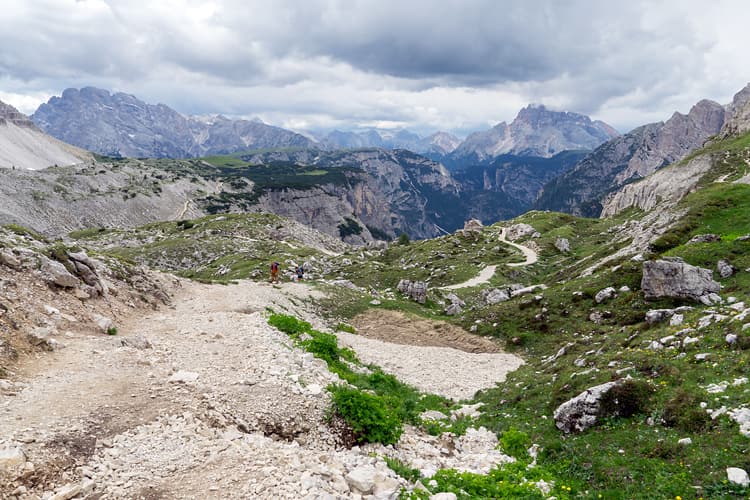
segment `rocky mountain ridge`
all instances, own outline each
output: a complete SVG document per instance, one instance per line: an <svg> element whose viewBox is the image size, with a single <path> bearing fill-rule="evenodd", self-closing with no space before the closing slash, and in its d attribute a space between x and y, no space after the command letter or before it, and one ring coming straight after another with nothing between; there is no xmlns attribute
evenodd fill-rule
<svg viewBox="0 0 750 500"><path fill-rule="evenodd" d="M369 148L406 149L416 153L439 158L452 152L461 143L460 139L450 133L439 131L424 137L406 130L388 131L374 129L360 132L352 131L347 132L336 130L330 132L319 140L321 146L326 149Z"/></svg>
<svg viewBox="0 0 750 500"><path fill-rule="evenodd" d="M60 97L53 97L46 103L40 106L31 118L41 129L59 139L74 145L100 154L118 157L186 158L216 154L222 154L251 149L297 147L310 147L314 143L302 135L256 121L232 120L218 115L212 119L187 117L162 104L154 105L148 104L131 95L120 93L111 94L106 90L88 87L80 89L66 89Z"/></svg>
<svg viewBox="0 0 750 500"><path fill-rule="evenodd" d="M56 165L71 165L80 163L92 157L89 153L59 141L45 134L37 128L29 118L11 106L0 101L0 168L21 169L38 169Z"/></svg>
<svg viewBox="0 0 750 500"><path fill-rule="evenodd" d="M601 213L603 197L628 183L647 176L659 169L683 158L692 151L702 146L711 137L719 133L725 121L725 110L719 103L703 99L692 107L687 115L675 112L668 121L644 125L601 145L574 167L548 184L535 204L536 208L562 211L587 216L597 216Z"/></svg>
<svg viewBox="0 0 750 500"><path fill-rule="evenodd" d="M590 150L619 135L615 129L601 121L593 121L587 116L576 113L553 111L542 105L529 105L521 110L513 121L509 124L501 122L489 130L471 134L449 155L448 164L460 169L460 165L481 164L502 154L511 154L519 156L534 156L547 158L565 150Z"/></svg>

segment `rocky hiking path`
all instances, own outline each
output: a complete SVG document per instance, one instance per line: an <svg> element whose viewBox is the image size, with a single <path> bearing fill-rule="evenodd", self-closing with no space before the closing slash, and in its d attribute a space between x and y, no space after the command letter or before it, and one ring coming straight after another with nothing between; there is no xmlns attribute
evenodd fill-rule
<svg viewBox="0 0 750 500"><path fill-rule="evenodd" d="M482 284L488 283L494 274L498 266L496 265L489 265L482 269L477 276L462 283L440 287L443 290L453 290L478 286ZM519 244L514 243L506 239L505 228L501 228L499 236L500 241L521 251L525 260L517 263L508 263L507 266L512 267L519 267L533 264L538 261L538 253L532 249Z"/></svg>
<svg viewBox="0 0 750 500"><path fill-rule="evenodd" d="M395 452L378 446L346 449L324 422L330 399L324 387L337 379L322 362L293 346L289 338L266 324L266 307L296 315L324 327L305 304L316 292L310 286L288 283L280 286L248 282L227 286L184 282L172 306L121 321L117 336L72 333L66 337L65 348L38 356L38 362L28 363L0 396L0 498L149 498L318 498L321 494L343 499L371 493L377 498L395 498L401 486L408 485L371 453ZM395 346L381 340L362 338L350 342L363 360L381 362L386 369L426 390L464 398L482 387L492 386L523 361L498 351L471 353L449 348ZM438 439L408 428L397 451L401 459L426 469L459 466L482 472L505 458L495 450L496 441L492 433L473 432L456 440L471 440L449 456L441 453ZM448 367L455 371L456 387L441 385ZM375 355L387 351L387 359Z"/></svg>

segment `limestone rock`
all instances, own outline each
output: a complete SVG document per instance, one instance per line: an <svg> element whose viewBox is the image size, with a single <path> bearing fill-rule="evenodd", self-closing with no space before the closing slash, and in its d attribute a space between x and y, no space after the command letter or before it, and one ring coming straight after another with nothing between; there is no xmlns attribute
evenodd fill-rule
<svg viewBox="0 0 750 500"><path fill-rule="evenodd" d="M2 248L4 249L0 249L0 264L4 265L12 269L17 270L21 268L21 262L10 250Z"/></svg>
<svg viewBox="0 0 750 500"><path fill-rule="evenodd" d="M555 242L555 246L559 251L563 253L567 253L571 251L569 240L565 238L562 238L558 237Z"/></svg>
<svg viewBox="0 0 750 500"><path fill-rule="evenodd" d="M493 305L502 302L510 300L510 295L508 291L495 288L491 289L482 291L482 297L487 305Z"/></svg>
<svg viewBox="0 0 750 500"><path fill-rule="evenodd" d="M620 381L613 381L589 388L575 397L560 405L554 412L554 417L557 428L566 433L577 432L581 432L596 424L597 420L601 415L601 398L614 387L620 383Z"/></svg>
<svg viewBox="0 0 750 500"><path fill-rule="evenodd" d="M140 335L136 335L120 339L120 344L124 347L132 347L139 350L151 349L153 347L150 341L144 337Z"/></svg>
<svg viewBox="0 0 750 500"><path fill-rule="evenodd" d="M474 237L478 235L482 230L484 226L483 226L482 222L477 219L471 219L465 222L464 227L461 234L466 237Z"/></svg>
<svg viewBox="0 0 750 500"><path fill-rule="evenodd" d="M647 312L645 316L645 321L649 324L655 324L664 322L670 318L674 315L674 309L655 309Z"/></svg>
<svg viewBox="0 0 750 500"><path fill-rule="evenodd" d="M199 377L198 373L189 371L179 370L173 374L169 377L168 381L174 383L191 383L196 381Z"/></svg>
<svg viewBox="0 0 750 500"><path fill-rule="evenodd" d="M732 467L726 468L727 477L728 481L732 483L740 485L744 487L750 486L750 478L745 470L740 468Z"/></svg>
<svg viewBox="0 0 750 500"><path fill-rule="evenodd" d="M108 333L115 328L115 323L109 318L95 313L91 315L91 318L102 333Z"/></svg>
<svg viewBox="0 0 750 500"><path fill-rule="evenodd" d="M58 262L43 256L41 256L41 260L42 260L40 269L43 279L48 282L63 288L76 288L80 283L80 281L66 269L64 265Z"/></svg>
<svg viewBox="0 0 750 500"><path fill-rule="evenodd" d="M598 304L611 299L616 296L616 291L614 287L608 287L601 290L595 295L595 300Z"/></svg>
<svg viewBox="0 0 750 500"><path fill-rule="evenodd" d="M672 258L661 260L643 262L643 275L641 283L641 287L647 299L667 297L688 299L699 301L705 296L720 291L720 284L713 280L711 271L700 267L692 266L677 258Z"/></svg>
<svg viewBox="0 0 750 500"><path fill-rule="evenodd" d="M716 234L700 234L702 235L697 235L691 238L686 244L691 245L689 244L710 243L717 242L721 241L721 236Z"/></svg>
<svg viewBox="0 0 750 500"><path fill-rule="evenodd" d="M736 268L728 261L724 259L718 261L717 266L717 270L722 278L728 278L732 276L736 272Z"/></svg>
<svg viewBox="0 0 750 500"><path fill-rule="evenodd" d="M442 492L430 496L428 500L457 500L457 497L455 493L449 492Z"/></svg>
<svg viewBox="0 0 750 500"><path fill-rule="evenodd" d="M372 465L363 465L352 470L346 474L345 478L350 487L354 488L362 494L368 494L372 492L375 486L376 470Z"/></svg>
<svg viewBox="0 0 750 500"><path fill-rule="evenodd" d="M505 235L507 240L511 241L515 241L527 236L530 236L537 232L531 225L523 223L511 225L507 230Z"/></svg>
<svg viewBox="0 0 750 500"><path fill-rule="evenodd" d="M408 296L420 304L425 304L428 288L425 282L419 281L412 281L404 279L401 279L397 286L397 290L403 294Z"/></svg>

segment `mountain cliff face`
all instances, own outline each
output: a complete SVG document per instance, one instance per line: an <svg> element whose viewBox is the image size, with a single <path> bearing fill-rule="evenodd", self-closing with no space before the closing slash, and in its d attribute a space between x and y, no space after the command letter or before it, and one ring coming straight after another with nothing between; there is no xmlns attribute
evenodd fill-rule
<svg viewBox="0 0 750 500"><path fill-rule="evenodd" d="M0 102L0 168L39 169L55 165L59 166L77 164L91 157L86 152L59 141L45 134L37 128L29 118L10 105Z"/></svg>
<svg viewBox="0 0 750 500"><path fill-rule="evenodd" d="M667 165L683 158L693 150L702 146L710 137L719 133L724 123L725 110L722 106L712 101L704 100L696 104L687 115L676 113L667 121L649 124L635 129L600 146L573 168L546 185L535 207L541 209L557 210L585 216L599 216L602 209L602 200L609 193L628 183L644 177Z"/></svg>
<svg viewBox="0 0 750 500"><path fill-rule="evenodd" d="M264 190L254 208L283 215L307 224L329 234L342 234L348 231L340 225L352 224L352 230L358 230L347 218L360 224L361 233L351 235L346 241L356 243L376 238L393 237L405 231L411 238L426 238L452 231L463 225L465 213L460 186L442 165L406 150L363 149L326 153L315 151L275 152L242 156L251 164L285 164L302 165L317 168L314 172L342 170L346 179L298 189L288 187L274 186Z"/></svg>
<svg viewBox="0 0 750 500"><path fill-rule="evenodd" d="M721 132L721 136L725 137L742 134L750 130L750 83L734 96L733 101L727 106L726 113L726 120Z"/></svg>
<svg viewBox="0 0 750 500"><path fill-rule="evenodd" d="M455 168L472 164L482 164L502 154L510 154L522 156L550 157L564 150L590 150L619 135L612 127L600 121L593 121L588 117L577 113L552 111L540 105L529 105L521 110L511 124L500 123L488 131L476 132L470 135L451 153L447 163Z"/></svg>
<svg viewBox="0 0 750 500"><path fill-rule="evenodd" d="M309 147L313 142L298 134L279 128L252 121L216 117L209 120L184 116L163 104L150 105L131 95L120 93L111 94L105 90L88 87L81 89L66 89L60 97L52 97L46 104L42 104L31 118L42 130L59 139L82 148L105 155L128 157L161 157L180 158L229 153L247 149L290 147Z"/></svg>

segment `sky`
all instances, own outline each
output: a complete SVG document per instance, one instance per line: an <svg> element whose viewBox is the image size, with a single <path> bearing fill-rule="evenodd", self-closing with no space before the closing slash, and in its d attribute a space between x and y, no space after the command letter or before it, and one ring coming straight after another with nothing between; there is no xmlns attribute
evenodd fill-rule
<svg viewBox="0 0 750 500"><path fill-rule="evenodd" d="M367 0L3 0L0 14L0 99L27 114L66 88L91 86L132 94L148 103L163 103L184 114L258 118L267 123L300 131L368 128L405 128L422 133L443 130L462 135L513 119L521 107L533 102L555 109L578 112L606 122L623 132L645 123L668 119L675 110L685 113L703 97L725 104L750 81L749 33L750 5L746 0L643 0Z"/></svg>

